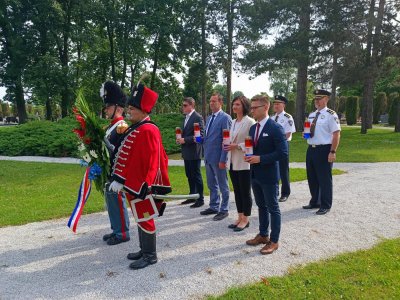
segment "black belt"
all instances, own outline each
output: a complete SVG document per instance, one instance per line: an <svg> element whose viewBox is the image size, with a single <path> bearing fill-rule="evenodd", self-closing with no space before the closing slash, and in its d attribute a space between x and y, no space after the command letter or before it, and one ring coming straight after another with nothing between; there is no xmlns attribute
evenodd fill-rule
<svg viewBox="0 0 400 300"><path fill-rule="evenodd" d="M332 144L318 144L320 145L313 144L309 144L309 147L315 148L327 146L330 146Z"/></svg>

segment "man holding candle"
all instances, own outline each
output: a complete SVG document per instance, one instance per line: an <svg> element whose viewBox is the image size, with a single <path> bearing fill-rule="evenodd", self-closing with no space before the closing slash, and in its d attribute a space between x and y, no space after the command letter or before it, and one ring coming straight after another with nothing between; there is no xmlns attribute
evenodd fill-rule
<svg viewBox="0 0 400 300"><path fill-rule="evenodd" d="M265 244L265 246L260 250L261 254L270 254L277 250L281 226L281 216L278 199L279 169L279 161L286 158L288 155L286 136L282 127L267 116L270 105L268 96L259 95L252 98L251 103L251 109L253 116L257 122L250 129L249 135L253 138L253 156L245 156L245 161L250 163L251 179L253 192L258 209L259 217L259 233L252 239L246 241L247 245L255 246ZM271 231L269 235L269 223L271 223Z"/></svg>
<svg viewBox="0 0 400 300"><path fill-rule="evenodd" d="M323 215L330 211L332 204L333 193L332 178L332 167L333 163L336 159L336 151L339 144L341 127L338 117L335 111L326 107L329 100L330 92L321 89L314 91L314 102L317 110L311 113L308 118L310 123L310 138L306 139L309 146L307 150L306 159L307 176L311 198L310 203L302 208L307 209L319 208L316 215Z"/></svg>
<svg viewBox="0 0 400 300"><path fill-rule="evenodd" d="M209 103L212 114L207 118L206 125L206 130L203 142L204 150L204 160L206 168L207 184L210 191L210 203L209 208L199 213L202 215L211 215L215 214L213 220L217 221L222 220L228 216L229 202L229 193L230 195L227 173L227 151L223 151L223 130L231 128L232 119L229 115L222 111L223 99L221 95L215 92L211 97Z"/></svg>
<svg viewBox="0 0 400 300"><path fill-rule="evenodd" d="M185 97L183 101L182 108L185 118L182 125L183 128L181 137L177 137L176 142L181 145L181 149L182 157L184 160L185 171L189 186L190 194L198 193L200 195L199 199L187 199L180 204L185 204L194 203L189 207L194 208L200 207L204 205L203 186L203 180L201 174L201 169L202 147L201 140L204 134L204 124L202 116L195 111L195 100L190 97ZM196 141L196 135L198 135L197 140L199 141Z"/></svg>

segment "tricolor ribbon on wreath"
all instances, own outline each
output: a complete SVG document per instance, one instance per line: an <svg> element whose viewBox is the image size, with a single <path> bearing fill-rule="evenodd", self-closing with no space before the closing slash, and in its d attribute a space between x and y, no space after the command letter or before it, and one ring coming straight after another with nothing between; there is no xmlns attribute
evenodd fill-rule
<svg viewBox="0 0 400 300"><path fill-rule="evenodd" d="M82 180L78 194L78 198L74 209L70 218L68 222L68 227L71 228L74 233L76 232L76 229L83 210L83 208L90 194L91 190L91 180L89 179L90 167L88 167L85 172L84 176Z"/></svg>

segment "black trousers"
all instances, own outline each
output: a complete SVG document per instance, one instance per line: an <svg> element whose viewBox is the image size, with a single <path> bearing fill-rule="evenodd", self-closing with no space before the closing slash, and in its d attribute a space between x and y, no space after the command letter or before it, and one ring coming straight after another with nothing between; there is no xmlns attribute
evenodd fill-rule
<svg viewBox="0 0 400 300"><path fill-rule="evenodd" d="M332 205L333 192L332 177L332 165L334 164L328 162L328 156L330 151L331 145L329 144L327 145L320 145L315 147L309 146L307 150L306 159L307 178L310 192L312 197L310 201L310 205L319 205L325 209L330 209Z"/></svg>
<svg viewBox="0 0 400 300"><path fill-rule="evenodd" d="M197 159L199 160L184 160L185 172L188 182L191 194L199 193L200 197L197 201L204 201L203 191L204 189L203 181L201 173L201 159Z"/></svg>
<svg viewBox="0 0 400 300"><path fill-rule="evenodd" d="M236 205L238 213L242 213L246 216L250 216L251 214L252 203L251 192L250 187L251 189L251 181L250 170L239 170L237 171L233 170L229 170L229 172L233 187L234 191Z"/></svg>
<svg viewBox="0 0 400 300"><path fill-rule="evenodd" d="M284 159L279 161L279 166L281 185L281 197L287 197L290 195L291 191L290 187L289 168L289 155L288 157ZM288 147L288 152L289 150L289 144L287 141Z"/></svg>

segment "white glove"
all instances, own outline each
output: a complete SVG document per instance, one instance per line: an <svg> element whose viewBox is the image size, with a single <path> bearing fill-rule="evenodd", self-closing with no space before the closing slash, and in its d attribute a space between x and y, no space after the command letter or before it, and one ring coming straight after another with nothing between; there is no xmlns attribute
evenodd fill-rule
<svg viewBox="0 0 400 300"><path fill-rule="evenodd" d="M109 189L109 190L114 192L118 193L123 189L123 185L120 183L116 181L114 181L110 184Z"/></svg>

